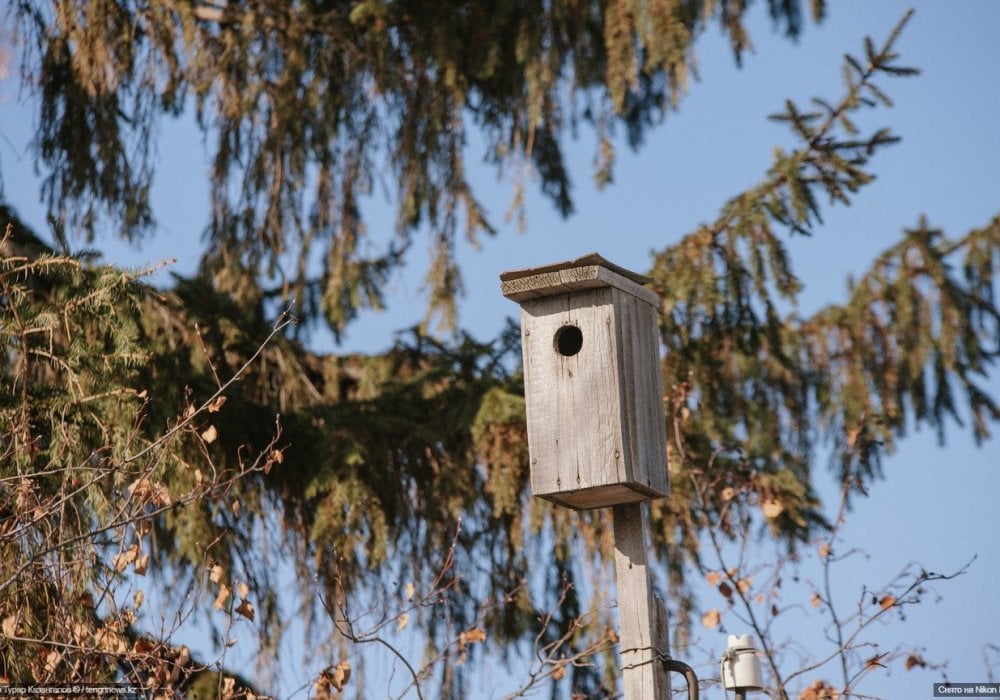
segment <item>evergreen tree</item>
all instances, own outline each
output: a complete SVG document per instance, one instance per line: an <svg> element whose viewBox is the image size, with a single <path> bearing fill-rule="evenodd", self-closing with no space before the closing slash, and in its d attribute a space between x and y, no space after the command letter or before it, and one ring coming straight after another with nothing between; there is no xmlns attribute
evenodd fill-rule
<svg viewBox="0 0 1000 700"><path fill-rule="evenodd" d="M71 669L83 680L125 676L181 684L182 652L164 637L144 637L127 575L155 571L183 610L190 590L226 612L256 621L264 648L274 653L281 630L276 562L294 565L306 620L333 622L328 638L365 641L353 624L359 605L387 609L415 600L414 621L427 636L442 696L462 695L461 660L476 642L557 644L567 654L610 650L606 618L578 627L586 606L570 584L599 570L610 548L607 514L566 512L530 500L517 334L511 327L489 344L459 334L443 341L419 327L381 356L312 353L295 330L294 318L342 329L363 307L380 305L382 284L418 235L428 231L439 253L430 271L432 311L447 319L461 284L452 249L461 223L470 237L493 231L464 174L463 151L469 128L483 131L498 167L532 162L544 191L565 215L573 209L560 141L578 123L592 124L599 144L598 178L611 179L611 129L625 128L632 146L680 98L696 36L715 21L727 32L737 59L746 48L742 3L660 1L556 3L276 2L54 2L13 4L28 80L39 105L38 144L55 247L47 247L4 208L1 314L7 362L2 366L2 502L10 505L0 521L1 675L26 680ZM790 266L782 236L814 232L824 196L844 204L871 179L871 159L898 138L886 129L864 134L854 123L857 112L888 102L883 79L914 74L892 50L902 23L880 48L868 39L861 57L846 57L844 94L806 109L789 102L777 116L798 138L794 149L778 152L763 181L727 202L716 219L656 254L650 273L660 294L672 494L654 505L659 550L668 556L677 612L689 612L684 563L697 561L707 511L732 535L732 500L748 505L790 547L825 526L811 471L819 441L832 438L842 481L861 494L909 421L942 431L967 406L977 439L985 439L1000 410L982 386L1000 335L994 276L1000 262L1000 218L953 240L921 220L858 281L846 301L805 318L789 311L802 286ZM150 138L160 117L183 112L190 94L204 132L216 137L208 243L199 273L163 292L71 248L72 237L111 222L130 239L149 233L149 188L155 171ZM389 163L399 204L397 239L369 258L358 199L373 187L383 161ZM573 666L573 687L598 695L613 684L609 667ZM770 2L771 15L793 37L804 19L799 2ZM543 540L556 543L544 571L528 557ZM328 686L343 684L343 669L331 669Z"/></svg>

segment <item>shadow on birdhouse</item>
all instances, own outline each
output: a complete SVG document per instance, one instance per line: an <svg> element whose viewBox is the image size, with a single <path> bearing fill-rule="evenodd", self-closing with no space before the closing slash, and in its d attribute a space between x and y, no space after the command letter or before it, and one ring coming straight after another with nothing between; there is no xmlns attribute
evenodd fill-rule
<svg viewBox="0 0 1000 700"><path fill-rule="evenodd" d="M665 497L668 485L657 319L659 296L642 286L650 279L615 265L595 253L578 259L540 267L506 272L500 275L502 294L520 304L532 494L575 509L592 509Z"/></svg>

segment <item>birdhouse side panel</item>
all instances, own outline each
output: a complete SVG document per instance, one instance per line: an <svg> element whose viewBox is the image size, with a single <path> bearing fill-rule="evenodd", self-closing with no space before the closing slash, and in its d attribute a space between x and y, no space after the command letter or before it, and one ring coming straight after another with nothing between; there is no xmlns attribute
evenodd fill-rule
<svg viewBox="0 0 1000 700"><path fill-rule="evenodd" d="M532 492L535 496L548 497L595 487L614 485L626 480L623 449L615 323L611 287L559 295L524 302L522 308L522 332Z"/></svg>
<svg viewBox="0 0 1000 700"><path fill-rule="evenodd" d="M665 423L656 308L645 300L616 289L613 294L616 317L617 346L619 347L621 404L624 408L622 415L628 479L638 487L648 489L652 496L665 496L668 488Z"/></svg>

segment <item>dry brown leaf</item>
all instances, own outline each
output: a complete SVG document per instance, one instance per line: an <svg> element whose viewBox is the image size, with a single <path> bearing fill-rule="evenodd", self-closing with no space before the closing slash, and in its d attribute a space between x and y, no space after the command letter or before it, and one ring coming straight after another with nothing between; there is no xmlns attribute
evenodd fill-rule
<svg viewBox="0 0 1000 700"><path fill-rule="evenodd" d="M770 498L762 501L761 505L762 511L766 518L770 519L774 519L780 516L785 509L784 505L778 499Z"/></svg>
<svg viewBox="0 0 1000 700"><path fill-rule="evenodd" d="M45 671L50 674L54 673L58 665L62 658L62 653L54 650L47 653L45 659Z"/></svg>
<svg viewBox="0 0 1000 700"><path fill-rule="evenodd" d="M409 614L405 612L399 615L397 625L397 632L404 630L407 627L409 619Z"/></svg>
<svg viewBox="0 0 1000 700"><path fill-rule="evenodd" d="M894 596L890 595L886 595L880 600L879 604L882 610L887 610L893 607L897 602Z"/></svg>
<svg viewBox="0 0 1000 700"><path fill-rule="evenodd" d="M188 404L184 412L183 416L185 419L189 418L194 415L196 409L192 404Z"/></svg>
<svg viewBox="0 0 1000 700"><path fill-rule="evenodd" d="M340 661L328 678L332 686L339 691L343 689L349 680L351 673L351 666L349 662L345 661Z"/></svg>
<svg viewBox="0 0 1000 700"><path fill-rule="evenodd" d="M755 602L758 604L763 604L765 600L765 595L762 593L758 593L756 597L755 598Z"/></svg>
<svg viewBox="0 0 1000 700"><path fill-rule="evenodd" d="M838 690L824 681L820 680L816 680L800 694L799 700L839 700L840 694Z"/></svg>
<svg viewBox="0 0 1000 700"><path fill-rule="evenodd" d="M726 599L731 599L733 594L733 589L727 582L723 581L718 586L718 590Z"/></svg>
<svg viewBox="0 0 1000 700"><path fill-rule="evenodd" d="M415 585L411 582L407 582L404 588L405 596L405 601L411 601L415 594Z"/></svg>
<svg viewBox="0 0 1000 700"><path fill-rule="evenodd" d="M255 616L255 611L253 605L247 600L242 600L239 606L235 610L235 612L245 617L253 623Z"/></svg>
<svg viewBox="0 0 1000 700"><path fill-rule="evenodd" d="M137 611L142 605L144 601L144 592L141 590L137 590L133 597L133 605Z"/></svg>
<svg viewBox="0 0 1000 700"><path fill-rule="evenodd" d="M721 613L716 609L711 609L704 614L702 618L702 622L705 627L709 629L713 629L719 625L721 621Z"/></svg>
<svg viewBox="0 0 1000 700"><path fill-rule="evenodd" d="M486 633L484 629L480 628L473 628L463 633L459 636L463 638L465 643L486 642Z"/></svg>
<svg viewBox="0 0 1000 700"><path fill-rule="evenodd" d="M143 576L146 574L147 569L150 557L151 555L147 554L141 556L137 558L134 564L134 570L136 574Z"/></svg>
<svg viewBox="0 0 1000 700"><path fill-rule="evenodd" d="M817 593L813 593L810 599L810 602L813 607L819 607L822 602L821 596Z"/></svg>
<svg viewBox="0 0 1000 700"><path fill-rule="evenodd" d="M827 559L830 555L831 551L831 547L829 543L825 542L820 545L819 550L819 555L821 559Z"/></svg>
<svg viewBox="0 0 1000 700"><path fill-rule="evenodd" d="M82 645L89 639L89 631L86 625L79 623L74 623L72 630L73 639L77 644Z"/></svg>
<svg viewBox="0 0 1000 700"><path fill-rule="evenodd" d="M205 443L210 444L216 440L218 436L218 432L214 425L209 425L209 427L201 433L201 438Z"/></svg>
<svg viewBox="0 0 1000 700"><path fill-rule="evenodd" d="M221 410L222 406L226 403L227 397L225 396L219 396L208 404L207 409L209 413L215 413Z"/></svg>
<svg viewBox="0 0 1000 700"><path fill-rule="evenodd" d="M222 609L224 606L229 596L230 592L229 587L221 583L219 592L215 601L214 600L214 605L216 609Z"/></svg>
<svg viewBox="0 0 1000 700"><path fill-rule="evenodd" d="M735 495L736 491L733 487L726 487L720 492L720 497L723 502L727 502L733 499Z"/></svg>
<svg viewBox="0 0 1000 700"><path fill-rule="evenodd" d="M133 644L133 652L137 654L149 654L156 649L156 644L152 641L144 638L140 638Z"/></svg>
<svg viewBox="0 0 1000 700"><path fill-rule="evenodd" d="M221 581L224 575L225 571L220 565L216 564L210 568L210 579L213 583L217 583Z"/></svg>
<svg viewBox="0 0 1000 700"><path fill-rule="evenodd" d="M114 654L124 654L127 650L127 644L125 639L122 635L106 626L99 628L95 633L95 642L100 649L106 652Z"/></svg>
<svg viewBox="0 0 1000 700"><path fill-rule="evenodd" d="M905 661L905 669L908 671L915 667L919 667L922 668L926 667L926 662L919 656L914 654L910 654Z"/></svg>
<svg viewBox="0 0 1000 700"><path fill-rule="evenodd" d="M711 571L706 574L706 582L711 586L716 586L721 579L721 575L717 572Z"/></svg>
<svg viewBox="0 0 1000 700"><path fill-rule="evenodd" d="M737 588L739 592L744 594L748 592L751 588L753 583L753 576L749 577L743 578L737 581Z"/></svg>
<svg viewBox="0 0 1000 700"><path fill-rule="evenodd" d="M222 696L223 700L227 700L233 697L235 688L235 678L231 677L224 677L221 690L222 690Z"/></svg>
<svg viewBox="0 0 1000 700"><path fill-rule="evenodd" d="M248 597L250 591L247 583L240 581L237 585L236 589L240 597L244 599Z"/></svg>
<svg viewBox="0 0 1000 700"><path fill-rule="evenodd" d="M885 665L881 663L882 659L886 654L876 654L865 661L865 669L870 669L878 667L885 667Z"/></svg>
<svg viewBox="0 0 1000 700"><path fill-rule="evenodd" d="M566 676L566 669L564 663L560 663L555 666L550 675L552 679L556 681L560 680Z"/></svg>
<svg viewBox="0 0 1000 700"><path fill-rule="evenodd" d="M148 391L147 389L143 389L143 390L139 392L136 394L137 398L145 399L148 395Z"/></svg>
<svg viewBox="0 0 1000 700"><path fill-rule="evenodd" d="M3 619L2 626L2 632L5 637L11 637L15 636L17 629L17 624L18 622L16 613Z"/></svg>
<svg viewBox="0 0 1000 700"><path fill-rule="evenodd" d="M128 565L135 561L138 556L139 551L137 545L132 545L130 548L116 555L113 560L113 567L117 573L121 573L126 569Z"/></svg>
<svg viewBox="0 0 1000 700"><path fill-rule="evenodd" d="M241 503L238 499L234 499L231 503L231 510L234 516L238 518L240 514L242 508Z"/></svg>

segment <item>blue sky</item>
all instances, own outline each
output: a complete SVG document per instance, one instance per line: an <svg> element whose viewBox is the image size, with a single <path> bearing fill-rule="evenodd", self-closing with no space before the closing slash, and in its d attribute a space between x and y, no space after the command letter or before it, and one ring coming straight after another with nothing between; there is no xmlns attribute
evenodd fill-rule
<svg viewBox="0 0 1000 700"><path fill-rule="evenodd" d="M621 143L614 184L599 193L591 183L594 144L586 130L569 151L577 213L565 221L529 187L527 232L521 233L510 223L476 252L463 243L460 251L467 292L460 308L460 325L482 339L492 337L517 308L499 295L499 272L598 252L617 263L642 272L650 266L651 254L715 216L722 202L762 178L776 144L789 142L785 127L765 120L789 97L803 105L813 96L838 96L843 52L858 53L864 34L880 42L910 5L899 1L832 3L825 23L808 27L796 44L774 33L761 6L751 12L750 29L757 50L737 69L725 41L714 28L697 45L701 79L636 154ZM921 77L883 81L896 107L865 116L861 126L891 126L904 140L875 158L876 182L863 190L850 207L825 207L824 224L813 237L788 240L796 271L806 286L799 309L803 314L844 297L848 275L858 275L923 214L953 237L988 223L1000 208L1000 3L987 0L915 3L916 13L898 44L903 62L921 68ZM837 593L848 606L864 585L879 586L914 559L932 571L951 571L978 555L967 575L936 587L943 599L912 608L906 621L874 629L883 649L898 643L925 647L927 660L949 661L948 674L955 681L985 681L982 644L1000 641L1000 606L994 594L1000 575L997 505L1000 500L1000 446L994 441L977 450L965 431L955 428L942 448L928 431L911 434L886 464L887 478L850 512L843 539L867 552L835 569ZM200 232L209 218L205 147L188 120L163 125L154 200L160 233L137 249L127 249L109 237L98 242L111 260L134 266L169 257L179 258L175 270L188 273L195 265ZM4 199L42 231L37 178L28 146L32 114L19 102L17 84L9 78L0 82L0 161ZM423 261L419 255L391 280L388 312L365 315L350 328L340 348L317 336L317 347L339 351L381 351L392 342L393 332L421 320ZM860 691L892 698L929 698L937 672L904 671L900 665L872 675ZM484 165L471 174L493 218L501 222L511 195L510 186ZM788 636L812 644L821 619L802 593L804 610L789 617ZM389 231L394 219L392 203L376 197L365 205L371 226ZM833 507L835 484L819 462L816 482ZM725 640L717 631L701 631L702 645L721 649ZM717 594L705 588L700 597L705 607L724 607ZM473 140L468 155L475 162L483 150ZM819 575L806 559L802 578ZM995 396L1000 396L997 374L990 380ZM809 677L836 677L824 669ZM484 677L483 689L497 687Z"/></svg>

